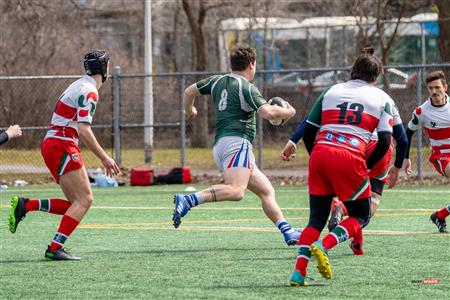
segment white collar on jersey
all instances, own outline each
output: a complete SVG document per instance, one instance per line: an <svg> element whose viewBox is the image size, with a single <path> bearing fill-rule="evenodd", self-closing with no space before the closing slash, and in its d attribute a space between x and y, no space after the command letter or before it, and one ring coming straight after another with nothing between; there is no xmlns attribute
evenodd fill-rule
<svg viewBox="0 0 450 300"><path fill-rule="evenodd" d="M366 81L359 79L352 79L346 82L353 83L357 83L367 85L373 86L374 85Z"/></svg>
<svg viewBox="0 0 450 300"><path fill-rule="evenodd" d="M94 85L94 87L98 87L96 85L97 83L94 78L90 76L85 74L83 77L84 78L86 78L90 83Z"/></svg>
<svg viewBox="0 0 450 300"><path fill-rule="evenodd" d="M428 102L429 100L429 102L432 107L439 108L446 106L450 102L450 98L449 98L448 94L445 94L445 98L446 100L444 104L439 106L435 106L432 102L432 100L430 96L427 100Z"/></svg>

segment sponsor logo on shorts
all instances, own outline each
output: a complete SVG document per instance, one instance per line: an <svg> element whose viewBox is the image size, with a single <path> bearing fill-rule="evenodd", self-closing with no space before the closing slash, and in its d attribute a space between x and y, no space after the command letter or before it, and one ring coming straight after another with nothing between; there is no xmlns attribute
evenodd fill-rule
<svg viewBox="0 0 450 300"><path fill-rule="evenodd" d="M349 141L349 142L352 146L357 147L360 145L360 141L359 140L355 138L351 138Z"/></svg>
<svg viewBox="0 0 450 300"><path fill-rule="evenodd" d="M74 154L71 155L73 161L78 162L79 162L80 158L78 153Z"/></svg>
<svg viewBox="0 0 450 300"><path fill-rule="evenodd" d="M337 141L341 143L345 143L347 139L345 136L338 136L337 139Z"/></svg>

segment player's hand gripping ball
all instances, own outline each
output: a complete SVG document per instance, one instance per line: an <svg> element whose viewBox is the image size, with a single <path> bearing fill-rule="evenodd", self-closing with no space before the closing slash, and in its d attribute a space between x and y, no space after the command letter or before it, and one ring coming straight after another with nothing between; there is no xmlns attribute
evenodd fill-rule
<svg viewBox="0 0 450 300"><path fill-rule="evenodd" d="M277 105L284 108L287 108L287 105L285 100L280 97L272 97L268 102L268 104L273 105ZM279 126L284 125L287 120L288 119L271 119L273 120L269 120L269 123L275 126Z"/></svg>

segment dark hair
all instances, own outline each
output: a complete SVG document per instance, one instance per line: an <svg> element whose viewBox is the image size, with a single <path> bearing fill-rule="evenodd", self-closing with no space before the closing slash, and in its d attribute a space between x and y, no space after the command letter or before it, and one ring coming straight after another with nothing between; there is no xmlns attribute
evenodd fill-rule
<svg viewBox="0 0 450 300"><path fill-rule="evenodd" d="M362 54L368 54L373 55L374 53L374 49L372 45L368 44L366 45L365 45L361 51Z"/></svg>
<svg viewBox="0 0 450 300"><path fill-rule="evenodd" d="M427 84L433 81L441 79L440 80L442 81L443 85L447 84L446 76L445 75L443 71L439 70L438 71L434 71L428 74L425 79L426 84Z"/></svg>
<svg viewBox="0 0 450 300"><path fill-rule="evenodd" d="M234 71L244 71L250 64L255 62L256 60L256 51L254 48L246 47L236 47L231 51L230 58L231 70Z"/></svg>
<svg viewBox="0 0 450 300"><path fill-rule="evenodd" d="M372 82L376 81L377 77L382 73L382 68L381 61L375 55L367 54L360 54L356 59L353 64L351 70L351 79L358 79L363 80L367 82Z"/></svg>

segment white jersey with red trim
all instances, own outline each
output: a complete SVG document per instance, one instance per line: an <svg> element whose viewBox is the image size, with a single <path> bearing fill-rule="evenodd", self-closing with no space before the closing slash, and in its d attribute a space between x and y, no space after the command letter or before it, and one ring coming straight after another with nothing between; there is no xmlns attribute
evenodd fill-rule
<svg viewBox="0 0 450 300"><path fill-rule="evenodd" d="M77 123L91 123L95 112L98 99L98 92L95 79L85 74L84 76L70 85L59 98L51 120L50 129L47 133L44 139L51 138L55 138L63 140L72 141L78 144L78 128Z"/></svg>
<svg viewBox="0 0 450 300"><path fill-rule="evenodd" d="M395 126L403 123L397 106L392 98L386 94L386 95L388 98L387 99L390 103L392 108L393 126ZM378 141L378 136L376 128L372 134L371 139L371 140Z"/></svg>
<svg viewBox="0 0 450 300"><path fill-rule="evenodd" d="M392 105L393 101L385 92L362 80L351 80L347 82L334 85L323 93L316 102L308 118L307 122L320 128L319 132L316 138L316 143L321 144L329 144L346 148L364 155L367 144L371 138L372 134L375 129L379 132L387 132L392 133L393 120L392 115Z"/></svg>
<svg viewBox="0 0 450 300"><path fill-rule="evenodd" d="M415 131L419 129L421 124L429 137L430 143L433 149L448 149L447 151L441 150L441 152L450 152L450 100L448 95L446 95L446 103L442 106L437 107L432 105L431 99L427 99L421 106L417 107L412 114L412 118L408 124L408 129Z"/></svg>

